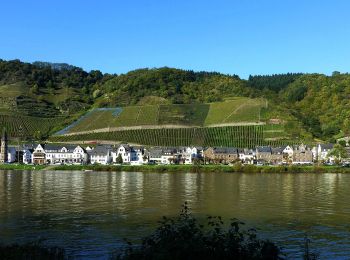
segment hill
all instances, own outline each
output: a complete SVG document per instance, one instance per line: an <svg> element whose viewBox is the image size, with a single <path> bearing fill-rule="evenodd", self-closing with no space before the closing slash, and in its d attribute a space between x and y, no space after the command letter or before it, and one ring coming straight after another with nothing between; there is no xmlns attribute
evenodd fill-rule
<svg viewBox="0 0 350 260"><path fill-rule="evenodd" d="M68 131L86 131L109 127L137 126L156 125L173 125L191 127L203 127L230 124L243 121L253 122L260 121L283 125L284 131L289 138L296 140L311 141L316 138L326 141L332 141L341 136L350 135L349 105L350 89L350 75L336 72L332 75L291 73L275 75L251 75L248 80L243 80L235 75L228 75L215 72L197 72L171 68L138 69L121 75L104 74L99 71L87 72L73 65L38 62L31 64L17 60L9 61L0 60L0 115L6 116L1 126L11 127L14 135L18 135L17 119L36 125L39 119L55 122L51 127L43 127L42 136L52 135L57 129L61 129L90 110L89 120L74 126ZM100 111L95 108L109 108L111 107L121 107L120 113L116 116L110 111ZM24 138L33 137L38 130L28 126ZM268 109L256 104L256 100L267 99ZM276 137L269 133L270 139ZM257 120L257 111L259 111L259 120Z"/></svg>

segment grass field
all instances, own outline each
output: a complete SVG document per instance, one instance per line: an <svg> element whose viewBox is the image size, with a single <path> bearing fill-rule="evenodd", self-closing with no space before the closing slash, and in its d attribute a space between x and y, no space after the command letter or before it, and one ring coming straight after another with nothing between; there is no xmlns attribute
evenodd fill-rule
<svg viewBox="0 0 350 260"><path fill-rule="evenodd" d="M220 124L242 122L259 122L259 116L260 110L265 104L264 100L259 99L239 98L230 99L222 102L211 103L209 111L205 121L205 125Z"/></svg>
<svg viewBox="0 0 350 260"><path fill-rule="evenodd" d="M238 98L234 98L221 102L202 104L176 104L170 105L164 104L158 105L130 106L121 108L122 112L116 115L109 111L94 110L69 129L68 133L87 131L106 128L152 125L169 125L196 126L200 127L221 124L225 124L245 122L249 122L254 123L259 122L261 108L265 105L265 101L260 99Z"/></svg>
<svg viewBox="0 0 350 260"><path fill-rule="evenodd" d="M104 140L108 141L133 143L137 144L155 146L185 146L189 145L208 146L229 146L245 148L246 147L254 147L260 145L271 145L276 146L290 144L290 142L285 136L282 127L276 134L273 140L268 138L271 130L274 126L258 125L249 125L245 126L206 127L180 128L143 129L139 129L107 132L83 134L79 135L61 136L54 136L49 139L53 142L86 141Z"/></svg>

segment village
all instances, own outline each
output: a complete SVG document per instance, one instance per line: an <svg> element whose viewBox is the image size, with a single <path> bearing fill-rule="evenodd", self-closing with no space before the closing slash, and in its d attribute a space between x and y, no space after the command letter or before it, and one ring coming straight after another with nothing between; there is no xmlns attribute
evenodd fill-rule
<svg viewBox="0 0 350 260"><path fill-rule="evenodd" d="M107 144L88 145L87 146L67 144L63 145L45 144L26 144L18 146L9 146L6 133L4 130L1 138L0 155L0 163L5 164L16 163L38 165L79 165L98 164L105 165L114 164L118 165L123 164L133 165L156 164L162 165L177 164L184 164L188 165L201 164L224 164L228 165L236 163L260 165L311 165L315 163L329 165L339 164L348 165L350 156L350 150L348 146L343 149L347 152L346 156L335 155L334 150L335 145L330 143L326 144L319 144L313 147L302 144L298 145L289 145L280 147L258 146L254 149L229 147L197 147L193 146L185 147L152 147L132 146L128 144L111 145Z"/></svg>

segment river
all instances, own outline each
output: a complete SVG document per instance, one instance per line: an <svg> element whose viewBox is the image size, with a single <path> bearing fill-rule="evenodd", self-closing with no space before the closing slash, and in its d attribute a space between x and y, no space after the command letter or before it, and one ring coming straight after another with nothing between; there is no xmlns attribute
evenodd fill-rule
<svg viewBox="0 0 350 260"><path fill-rule="evenodd" d="M201 218L207 215L219 215L228 220L234 217L246 222L249 227L256 227L260 235L276 242L283 247L288 256L293 259L299 257L305 234L312 240L311 247L320 253L321 259L350 259L350 174L273 174L201 173L161 173L54 171L0 171L0 242L7 243L43 240L45 244L64 247L70 255L79 258L106 258L110 252L123 244L123 238L136 239L145 236L153 230L161 216L174 216L179 212L181 204L187 201L193 213Z"/></svg>

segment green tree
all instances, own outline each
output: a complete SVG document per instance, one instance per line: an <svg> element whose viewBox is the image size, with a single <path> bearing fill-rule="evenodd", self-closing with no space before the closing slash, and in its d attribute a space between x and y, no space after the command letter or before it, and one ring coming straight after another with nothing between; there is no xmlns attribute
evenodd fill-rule
<svg viewBox="0 0 350 260"><path fill-rule="evenodd" d="M116 159L116 163L118 164L122 164L123 163L123 159L121 154L119 153Z"/></svg>
<svg viewBox="0 0 350 260"><path fill-rule="evenodd" d="M329 152L328 157L335 157L339 162L343 159L348 157L348 154L345 148L340 144L335 144L332 150Z"/></svg>

